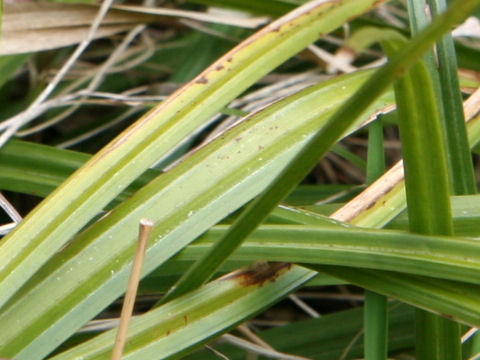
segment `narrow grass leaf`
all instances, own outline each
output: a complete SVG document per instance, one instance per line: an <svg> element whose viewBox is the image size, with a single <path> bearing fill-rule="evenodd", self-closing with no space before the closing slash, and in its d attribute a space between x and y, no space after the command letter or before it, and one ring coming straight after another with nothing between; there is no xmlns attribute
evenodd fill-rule
<svg viewBox="0 0 480 360"><path fill-rule="evenodd" d="M434 85L435 81L428 68L429 60L422 60L412 66L410 70L396 82L394 87L396 100L405 172L405 184L410 231L428 234L452 235L453 229L449 197L450 193L449 177L447 167L447 162L441 118L443 113L440 108L438 97ZM460 334L459 325L447 319L438 318L432 314L418 309L417 313L416 330L417 343L416 352L418 359L461 359ZM384 46L389 57L395 56L401 47L405 45L405 40L385 41ZM453 337L448 337L453 333L457 334Z"/></svg>
<svg viewBox="0 0 480 360"><path fill-rule="evenodd" d="M370 290L375 291L429 311L472 326L479 327L480 311L480 293L478 285L462 283L451 281L420 277L414 275L402 274L391 272L383 272L332 266L313 266L316 270L339 278Z"/></svg>
<svg viewBox="0 0 480 360"><path fill-rule="evenodd" d="M364 340L365 351L364 355L366 359L373 360L382 360L387 358L388 350L388 299L384 296L380 294L366 290L365 292L364 315L364 327L365 331ZM367 184L371 184L385 172L385 159L383 141L383 126L381 120L379 119L369 125L367 157Z"/></svg>
<svg viewBox="0 0 480 360"><path fill-rule="evenodd" d="M443 105L447 144L447 157L450 170L453 193L456 195L476 194L476 184L467 133L462 103L462 97L459 84L458 75L458 67L453 39L451 34L447 33L437 42L436 46L438 62L438 71L441 85L440 88L442 96L441 104ZM432 14L435 17L445 11L446 5L446 0L428 0Z"/></svg>
<svg viewBox="0 0 480 360"><path fill-rule="evenodd" d="M479 245L477 240L464 238L413 234L400 231L348 228L341 226L297 225L261 225L230 258L236 261L255 261L263 259L276 262L290 261L294 263L336 265L391 271L402 269L399 272L477 284L479 279L478 270L480 266ZM218 225L182 251L175 259L179 261L195 260L201 257L228 229L228 225Z"/></svg>

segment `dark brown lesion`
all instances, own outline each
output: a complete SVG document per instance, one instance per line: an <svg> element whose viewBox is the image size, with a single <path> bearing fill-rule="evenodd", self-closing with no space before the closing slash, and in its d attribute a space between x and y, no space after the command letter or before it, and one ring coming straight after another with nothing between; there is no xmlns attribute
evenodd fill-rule
<svg viewBox="0 0 480 360"><path fill-rule="evenodd" d="M233 274L224 278L225 279L232 279L237 281L242 286L249 286L256 285L261 286L267 282L273 282L277 279L279 275L291 268L292 263L282 262L275 262L259 261L254 263L248 267Z"/></svg>
<svg viewBox="0 0 480 360"><path fill-rule="evenodd" d="M195 83L202 84L208 84L208 79L204 76L202 76L195 80Z"/></svg>

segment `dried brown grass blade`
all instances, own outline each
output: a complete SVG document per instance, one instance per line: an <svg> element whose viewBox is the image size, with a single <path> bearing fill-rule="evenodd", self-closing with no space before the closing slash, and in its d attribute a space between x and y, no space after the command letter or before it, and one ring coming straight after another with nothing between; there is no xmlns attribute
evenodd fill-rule
<svg viewBox="0 0 480 360"><path fill-rule="evenodd" d="M5 4L2 22L2 32L0 42L0 55L6 55L33 52L53 49L78 43L84 40L87 36L90 26L98 11L98 6L52 3L17 3L13 4ZM137 24L146 22L152 18L139 14L127 13L119 11L112 11L106 16L94 38L106 37L129 29Z"/></svg>
<svg viewBox="0 0 480 360"><path fill-rule="evenodd" d="M0 55L7 55L48 50L75 44L80 42L86 37L89 28L99 9L99 5L35 2L21 2L17 3L4 4L4 11L2 21L2 31L0 41ZM170 23L186 18L191 20L220 23L244 27L255 27L266 22L266 18L243 18L234 16L228 17L198 12L159 8L146 8L138 6L117 6L109 11L94 38L107 37L117 33L125 31L138 24L155 22Z"/></svg>
<svg viewBox="0 0 480 360"><path fill-rule="evenodd" d="M86 38L88 31L87 27L71 28L63 30L55 29L48 29L24 31L19 31L14 33L4 32L0 44L0 55L9 55L34 52L41 51L50 50L79 43ZM96 33L94 39L111 36L124 31L131 29L132 25L110 25L108 26L102 26Z"/></svg>

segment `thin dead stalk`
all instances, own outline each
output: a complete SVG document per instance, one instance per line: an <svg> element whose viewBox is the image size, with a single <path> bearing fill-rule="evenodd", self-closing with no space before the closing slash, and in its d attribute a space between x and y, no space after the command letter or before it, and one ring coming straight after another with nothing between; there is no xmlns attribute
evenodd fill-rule
<svg viewBox="0 0 480 360"><path fill-rule="evenodd" d="M111 360L120 360L126 340L129 324L131 319L138 287L148 239L153 227L153 221L146 219L142 219L140 222L140 226L137 247L128 284L122 308L118 330L113 349Z"/></svg>

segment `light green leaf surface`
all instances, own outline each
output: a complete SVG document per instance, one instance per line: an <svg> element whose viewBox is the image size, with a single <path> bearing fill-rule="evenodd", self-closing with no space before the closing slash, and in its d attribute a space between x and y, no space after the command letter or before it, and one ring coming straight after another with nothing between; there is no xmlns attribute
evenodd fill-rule
<svg viewBox="0 0 480 360"><path fill-rule="evenodd" d="M478 313L475 308L475 302L470 302L465 306L466 310L466 313L469 313L470 317L468 318L470 322L470 320L475 318L475 313ZM437 296L438 297L439 296L438 291L439 291L438 289L436 294L433 287L429 289L433 297ZM449 300L447 295L447 297L442 298L444 302L440 302L440 306L443 306L445 302ZM423 303L417 299L416 298L416 303L421 304ZM439 303L435 303L436 307ZM459 314L458 310L455 314ZM464 315L461 319L465 319ZM463 286L461 284L457 286ZM376 291L378 289L372 289ZM415 294L414 292L411 293ZM176 301L172 302L175 303L175 302ZM451 284L454 285L456 284Z"/></svg>
<svg viewBox="0 0 480 360"><path fill-rule="evenodd" d="M137 225L140 218L147 217L156 222L143 271L147 274L217 222L260 192L285 164L342 103L344 99L358 89L369 77L372 72L361 72L329 81L307 89L274 105L245 121L189 157L172 170L157 178L115 209L111 214L85 231L43 268L9 304L0 316L0 322L18 320L6 331L0 329L1 353L28 359L47 351L103 309L124 291L137 234ZM380 99L372 108L382 107L392 101L388 92L385 98ZM40 302L31 300L40 298L45 299ZM299 119L292 123L291 118Z"/></svg>
<svg viewBox="0 0 480 360"><path fill-rule="evenodd" d="M401 268L401 272L478 284L480 277L480 241L456 237L420 235L397 231L354 228L346 228L342 226L332 226L326 227L301 225L263 225L247 239L245 243L232 256L232 260L254 261L263 259L276 262L290 261L295 263L336 265L395 271ZM175 260L193 260L198 258L229 228L221 225L214 228L179 254Z"/></svg>
<svg viewBox="0 0 480 360"><path fill-rule="evenodd" d="M126 187L150 166L167 154L191 132L205 125L206 120L265 74L317 39L319 34L331 31L353 17L366 11L380 2L371 0L345 0L338 4L321 1L314 1L296 10L293 14L280 19L258 32L213 64L190 83L139 120L102 150L29 214L16 230L3 240L0 246L0 307L54 254Z"/></svg>
<svg viewBox="0 0 480 360"><path fill-rule="evenodd" d="M23 359L41 358L124 291L139 218L149 215L159 222L149 250L145 273L153 269L184 247L197 236L260 192L306 140L339 105L344 96L349 96L369 75L364 73L350 76L359 80L355 86L331 95L320 86L306 91L268 109L235 128L148 185L102 220L85 231L51 260L12 298L15 289L4 288L11 294L2 294L7 303L0 317L0 322L10 324L9 329L0 330L3 355ZM53 199L64 200L50 224L36 223L43 215L39 209L26 223L43 227L47 239L52 243L42 249L42 232L38 239L33 228L19 231L9 239L17 239L19 254L29 254L29 248L24 252L19 248L31 239L38 241L33 266L38 268L91 218L103 208L152 162L168 152L182 137L204 121L205 117L196 115L204 111L209 114L240 92L254 76L248 77L249 70L236 68L225 59L224 63L234 74L234 78L222 77L227 71L213 67L198 78L193 87L181 91L171 100L160 106L166 117L159 120L149 115L130 130L131 138L122 138L94 158L45 202L55 207ZM231 306L221 307L222 296L236 294L245 289L245 283L236 288L230 281L223 289L221 279L146 315L133 324L138 336L132 338L130 353L134 359L158 357L161 350L168 357L173 346L178 351L185 351L251 315L314 275L311 271L294 266L291 270L280 273L275 282L265 282L260 288L252 286L252 296ZM430 287L427 293L435 300L429 308L426 301L408 297L406 301L438 311L442 309L468 323L478 314L476 299L467 302L455 310L445 304L458 299L455 294L445 295L441 287ZM65 359L78 357L107 358L113 336L111 332L57 357ZM298 27L290 38L279 28L285 42L305 44L313 38L314 29ZM277 61L284 53L258 47L248 66L257 66L256 72L268 71L267 66L259 60L264 51ZM220 316L213 318L191 299L219 303ZM93 177L86 194L69 192L77 181ZM11 283L19 287L25 277L33 273L25 259L26 272L15 274ZM193 307L187 308L199 320L186 324L182 314L186 304ZM179 103L189 91L195 93L196 100L182 109ZM212 299L203 289L219 286L218 298ZM167 132L155 131L158 122L164 121L172 126ZM455 289L477 289L471 285L448 282ZM406 282L415 294L416 278L411 275ZM164 318L165 309L178 313L178 317ZM165 333L150 331L164 323ZM344 1L339 4L350 4L355 8L360 2ZM99 192L94 194L95 180L101 185ZM441 260L441 267L446 275L450 270ZM169 110L182 112L168 119ZM165 338L170 325L177 330ZM326 87L341 83L341 79L327 83ZM232 315L229 321L223 321L223 314ZM265 293L269 300L258 301ZM184 115L179 125L173 121ZM73 205L85 206L75 211ZM65 222L62 231L55 229ZM399 197L399 208L405 206ZM376 273L365 271L367 277ZM340 24L345 18L336 18ZM300 119L298 124L290 119Z"/></svg>
<svg viewBox="0 0 480 360"><path fill-rule="evenodd" d="M459 171L452 164L448 164L445 147L447 143L444 139L452 140L451 136L446 134L446 128L441 126L444 116L441 95L437 85L437 74L433 68L432 52L427 52L424 57L411 67L408 72L397 81L394 86L405 173L405 185L409 218L409 230L416 233L446 235L453 235L453 225L449 198L450 194L450 181L455 181L452 171ZM416 356L419 360L440 359L448 360L461 359L460 328L459 324L447 319L422 310L416 310ZM391 59L406 45L406 40L385 41L382 45ZM423 9L418 9L412 14L424 15ZM421 2L414 2L417 6L421 7ZM461 173L455 175L461 177Z"/></svg>
<svg viewBox="0 0 480 360"><path fill-rule="evenodd" d="M278 264L275 274L271 272L270 268L266 267L267 272L263 274L261 269L246 269L235 272L204 287L193 296L189 295L151 311L139 321L133 321L128 333L135 336L135 341L128 342L122 359L154 359L177 358L186 353L192 344L203 343L219 332L231 328L249 316L260 311L276 299L287 294L312 277L312 272L298 267L287 271L289 264ZM56 360L68 360L81 358L85 360L96 359L106 359L110 357L112 343L115 336L115 330L111 330L97 337L92 341L52 358Z"/></svg>
<svg viewBox="0 0 480 360"><path fill-rule="evenodd" d="M385 66L377 70L367 82L333 114L326 124L317 132L295 156L275 179L241 214L233 224L223 238L219 240L205 256L196 263L192 267L166 295L168 300L192 290L200 286L207 281L233 251L240 246L242 241L253 232L276 206L282 200L297 186L316 164L319 158L323 157L361 113L396 80L406 73L410 67L414 67L419 58L440 35L447 31L449 26L462 19L475 8L476 2L469 3L457 2L449 10L436 20L413 40L407 43L402 42L399 51L391 57ZM403 40L401 36L393 33L396 38ZM448 200L442 202L449 205Z"/></svg>

